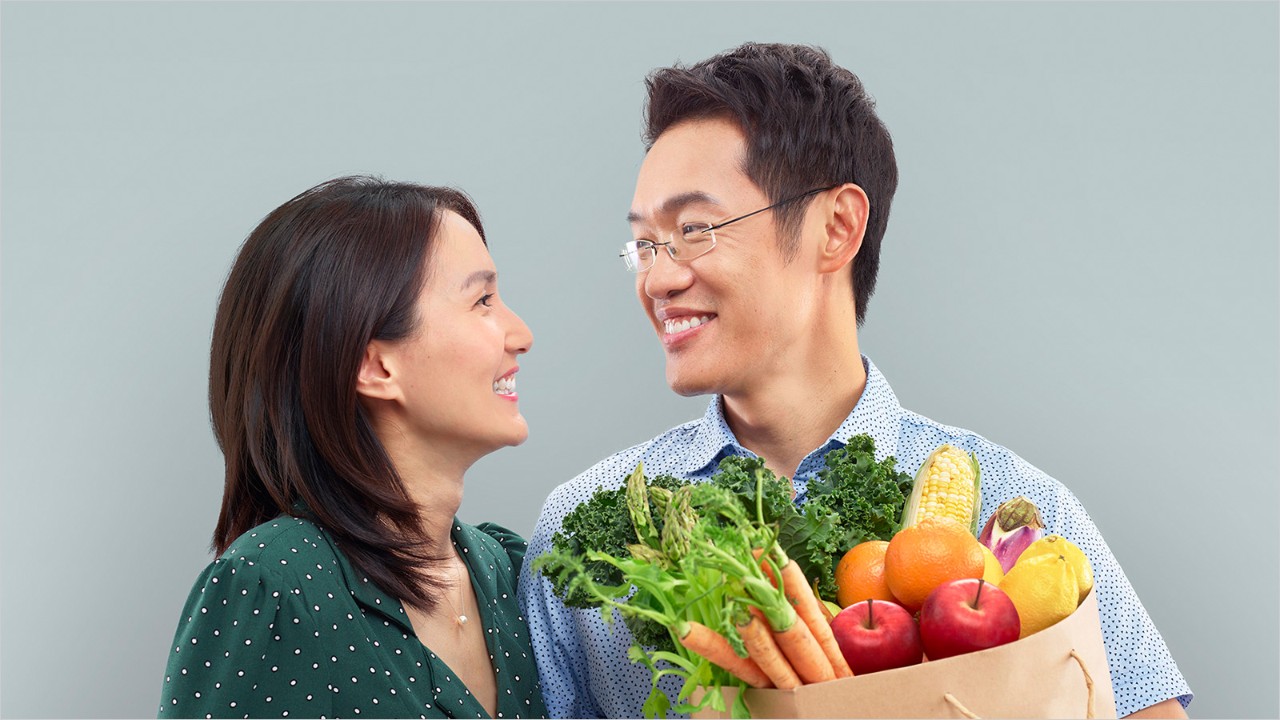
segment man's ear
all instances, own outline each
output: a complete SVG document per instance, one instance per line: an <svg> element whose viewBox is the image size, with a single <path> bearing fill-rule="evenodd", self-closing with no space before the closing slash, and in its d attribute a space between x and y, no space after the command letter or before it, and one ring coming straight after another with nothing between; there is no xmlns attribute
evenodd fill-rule
<svg viewBox="0 0 1280 720"><path fill-rule="evenodd" d="M827 218L825 240L819 256L819 268L821 272L828 273L840 271L850 263L859 251L865 233L869 212L869 200L861 187L852 183L846 183L839 188L832 202L831 213Z"/></svg>
<svg viewBox="0 0 1280 720"><path fill-rule="evenodd" d="M394 354L390 346L380 341L374 340L367 345L357 376L356 393L366 398L384 400L400 400L401 393L394 371Z"/></svg>

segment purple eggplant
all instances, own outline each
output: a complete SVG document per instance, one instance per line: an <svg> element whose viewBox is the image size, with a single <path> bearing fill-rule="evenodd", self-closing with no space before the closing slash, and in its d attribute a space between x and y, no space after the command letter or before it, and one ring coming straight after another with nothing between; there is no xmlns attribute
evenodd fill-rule
<svg viewBox="0 0 1280 720"><path fill-rule="evenodd" d="M981 543L990 549L1001 565L1003 571L1008 572L1026 548L1044 535L1044 525L1037 508L1032 501L1024 496L1019 496L1000 505L987 522L978 538Z"/></svg>

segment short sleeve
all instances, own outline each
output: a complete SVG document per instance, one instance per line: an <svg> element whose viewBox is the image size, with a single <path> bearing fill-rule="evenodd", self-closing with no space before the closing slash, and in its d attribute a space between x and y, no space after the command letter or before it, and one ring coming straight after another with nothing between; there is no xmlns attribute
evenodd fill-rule
<svg viewBox="0 0 1280 720"><path fill-rule="evenodd" d="M1011 452L988 444L978 447L979 459L983 464L983 520L988 519L1004 501L1023 494L1034 501L1046 526L1045 532L1059 534L1078 546L1090 561L1117 713L1122 717L1170 698L1177 698L1185 709L1194 696L1165 643L1136 592L1098 528L1077 497L1066 487Z"/></svg>
<svg viewBox="0 0 1280 720"><path fill-rule="evenodd" d="M1101 620L1117 711L1121 717L1170 698L1177 698L1185 709L1195 697L1176 664L1166 644L1113 553L1096 526L1077 498L1064 488L1044 516L1048 531L1062 535L1081 548L1088 558L1093 570Z"/></svg>
<svg viewBox="0 0 1280 720"><path fill-rule="evenodd" d="M287 573L272 570L241 556L220 559L211 564L196 582L187 601L169 654L158 717L320 717L331 713L328 659L320 645L318 630L299 589Z"/></svg>

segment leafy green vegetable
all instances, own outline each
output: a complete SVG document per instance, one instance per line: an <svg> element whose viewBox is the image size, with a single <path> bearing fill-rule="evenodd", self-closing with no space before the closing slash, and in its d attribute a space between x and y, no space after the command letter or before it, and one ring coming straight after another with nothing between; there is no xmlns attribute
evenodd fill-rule
<svg viewBox="0 0 1280 720"><path fill-rule="evenodd" d="M763 487L762 498L764 523L772 524L796 512L791 497L791 483L784 478L778 478L766 466L762 459L739 456L729 456L721 461L716 472L711 479L711 483L731 491L737 495L752 518L756 515L757 475L763 475Z"/></svg>
<svg viewBox="0 0 1280 720"><path fill-rule="evenodd" d="M826 598L835 598L835 592L823 592L821 578L834 575L833 557L838 561L838 555L842 553L839 538L843 537L840 527L840 519L832 512L815 503L807 503L800 512L794 512L781 520L778 544L798 565L806 577L812 581L819 578L819 596Z"/></svg>
<svg viewBox="0 0 1280 720"><path fill-rule="evenodd" d="M776 529L762 522L766 482L782 485L759 464L733 465L751 476L754 488L750 497L723 486L715 482L681 485L674 489L646 483L639 465L619 491L601 490L574 512L573 527L592 531L605 528L598 536L615 543L622 537L622 550L615 554L588 546L589 537L556 536L552 549L535 560L535 567L549 577L561 598L578 597L583 607L598 607L605 622L613 622L616 610L632 628L637 642L628 656L652 670L653 685L644 709L646 716L663 714L673 705L658 687L658 680L669 673L685 678L673 709L683 713L706 707L725 710L721 686L743 687L746 683L675 641L686 636L695 621L720 634L742 658L747 654L735 624L750 616L747 606L759 607L774 628L786 629L799 620L785 593L770 582L753 552L767 549L776 574ZM711 690L696 704L691 695L699 685ZM746 716L746 705L734 702L732 710L736 717ZM615 533L623 515L632 531ZM615 583L599 579L616 573L620 579Z"/></svg>
<svg viewBox="0 0 1280 720"><path fill-rule="evenodd" d="M553 536L553 550L575 557L585 558L588 550L598 550L614 557L625 557L629 554L628 546L639 542L627 499L627 485L611 490L599 489L585 502L566 515L562 523L562 529ZM593 608L598 606L585 592L568 588L568 578L557 575L551 577L555 593L563 600L566 606L577 608ZM623 572L606 562L589 560L584 563L584 569L596 584L609 586L621 584ZM688 483L667 474L652 479L649 484L672 492ZM665 508L655 508L651 498L649 505L652 528L655 537L660 535Z"/></svg>
<svg viewBox="0 0 1280 720"><path fill-rule="evenodd" d="M845 551L859 543L871 539L889 540L896 530L912 485L912 476L896 470L896 461L892 456L876 462L874 442L868 435L856 435L844 447L829 451L825 457L826 466L808 486L808 497L801 520L784 521L781 544L811 580L817 579L819 594L829 599L835 596L834 567Z"/></svg>

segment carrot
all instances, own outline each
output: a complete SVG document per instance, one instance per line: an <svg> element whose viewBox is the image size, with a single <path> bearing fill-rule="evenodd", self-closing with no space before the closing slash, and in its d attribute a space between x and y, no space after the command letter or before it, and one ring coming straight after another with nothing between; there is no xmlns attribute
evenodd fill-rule
<svg viewBox="0 0 1280 720"><path fill-rule="evenodd" d="M750 656L761 670L768 676L775 687L786 691L801 686L801 680L779 648L768 624L755 612L747 623L736 625Z"/></svg>
<svg viewBox="0 0 1280 720"><path fill-rule="evenodd" d="M700 655L714 663L754 688L770 688L774 686L770 678L753 659L739 657L734 651L727 640L721 635L703 624L693 621L684 623L687 627L685 634L680 637L681 644L687 649Z"/></svg>
<svg viewBox="0 0 1280 720"><path fill-rule="evenodd" d="M836 679L835 671L806 623L796 616L794 621L784 630L773 629L773 637L778 647L794 669L796 673L805 684L821 682Z"/></svg>
<svg viewBox="0 0 1280 720"><path fill-rule="evenodd" d="M789 559L782 569L784 591L797 613L819 645L838 678L851 677L853 674L838 645L825 614L825 610L804 575L795 561Z"/></svg>
<svg viewBox="0 0 1280 720"><path fill-rule="evenodd" d="M764 548L752 548L752 554L755 559L761 561L760 566L765 575L774 586L777 587L778 582L768 562L760 559L764 552Z"/></svg>

